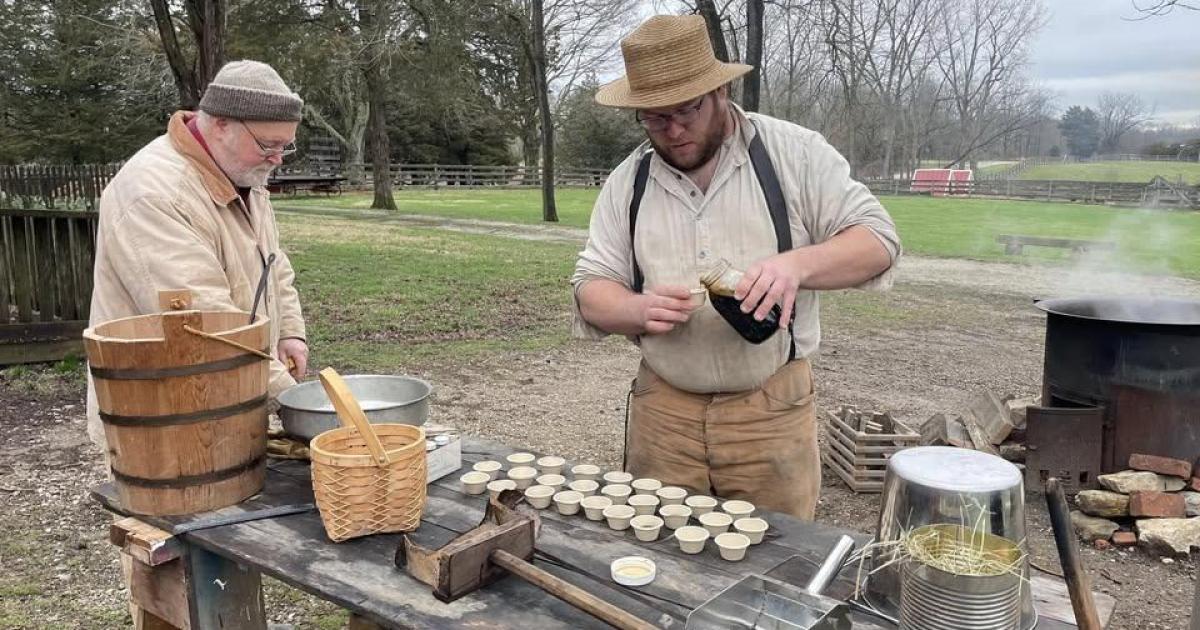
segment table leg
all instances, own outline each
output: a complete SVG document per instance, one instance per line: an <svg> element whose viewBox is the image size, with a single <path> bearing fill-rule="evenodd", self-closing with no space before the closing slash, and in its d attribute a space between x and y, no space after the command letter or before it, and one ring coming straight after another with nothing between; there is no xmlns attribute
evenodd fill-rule
<svg viewBox="0 0 1200 630"><path fill-rule="evenodd" d="M190 544L185 558L186 564L191 630L266 630L266 620L260 572Z"/></svg>

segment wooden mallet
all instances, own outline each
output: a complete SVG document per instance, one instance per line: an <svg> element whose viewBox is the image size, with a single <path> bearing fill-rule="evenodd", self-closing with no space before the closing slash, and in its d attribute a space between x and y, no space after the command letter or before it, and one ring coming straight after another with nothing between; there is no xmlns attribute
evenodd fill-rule
<svg viewBox="0 0 1200 630"><path fill-rule="evenodd" d="M534 542L541 523L537 514L530 511L516 509L523 496L516 490L507 490L489 501L483 521L475 528L457 537L438 549L430 549L415 542L411 535L406 535L397 550L396 565L405 569L411 576L433 587L434 596L445 602L453 601L512 573L547 592L617 628L626 629L651 629L655 626L533 565Z"/></svg>

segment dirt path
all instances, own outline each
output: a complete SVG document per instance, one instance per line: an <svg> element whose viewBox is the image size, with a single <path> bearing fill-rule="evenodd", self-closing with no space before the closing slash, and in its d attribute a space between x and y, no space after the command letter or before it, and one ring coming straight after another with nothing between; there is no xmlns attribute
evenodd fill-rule
<svg viewBox="0 0 1200 630"><path fill-rule="evenodd" d="M847 404L894 411L900 418L917 424L933 412L953 410L976 388L1031 396L1040 388L1044 316L1030 305L1034 296L1061 295L1074 286L1200 297L1200 283L1187 280L1092 272L1085 275L1042 266L906 257L898 272L893 292L866 302L853 295L830 296L823 309L824 342L814 363L823 407ZM103 477L98 453L85 439L80 382L41 373L16 379L0 378L0 450L0 569L0 628L128 628L115 558L105 539L107 519L86 497L86 488ZM547 351L494 355L480 360L432 363L413 370L437 384L433 418L472 433L610 467L620 466L626 391L639 361L637 350L623 338L596 343L575 342ZM1121 630L1184 628L1192 598L1192 563L1164 563L1138 552L1084 550L1097 588L1119 598L1118 612L1110 628ZM365 213L363 219L523 238L583 242L583 230ZM854 495L827 472L817 518L824 522L865 531L873 530L878 506L876 495ZM336 627L340 612L277 584L270 584L266 599L274 622L291 622L302 628ZM1033 556L1040 566L1057 567L1044 510L1037 495L1030 495L1028 530Z"/></svg>

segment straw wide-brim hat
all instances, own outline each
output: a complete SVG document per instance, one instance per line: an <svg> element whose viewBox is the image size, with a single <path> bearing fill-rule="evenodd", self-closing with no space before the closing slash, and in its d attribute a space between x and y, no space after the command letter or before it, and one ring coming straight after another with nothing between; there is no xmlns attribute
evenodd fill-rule
<svg viewBox="0 0 1200 630"><path fill-rule="evenodd" d="M595 96L596 103L610 107L643 109L665 107L686 102L714 90L753 69L750 65L720 62L714 55L704 19L699 15L676 16L652 16L621 42L626 75L599 88Z"/></svg>

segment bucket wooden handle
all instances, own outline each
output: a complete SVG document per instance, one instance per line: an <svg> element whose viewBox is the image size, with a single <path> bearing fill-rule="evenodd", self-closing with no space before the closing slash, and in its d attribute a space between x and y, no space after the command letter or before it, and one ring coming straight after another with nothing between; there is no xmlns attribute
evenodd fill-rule
<svg viewBox="0 0 1200 630"><path fill-rule="evenodd" d="M364 439L368 448L380 467L391 463L387 452L383 447L355 397L350 391L344 380L334 368L330 367L320 371L319 376L323 386L335 409L337 416L343 425L355 428Z"/></svg>

